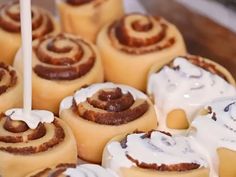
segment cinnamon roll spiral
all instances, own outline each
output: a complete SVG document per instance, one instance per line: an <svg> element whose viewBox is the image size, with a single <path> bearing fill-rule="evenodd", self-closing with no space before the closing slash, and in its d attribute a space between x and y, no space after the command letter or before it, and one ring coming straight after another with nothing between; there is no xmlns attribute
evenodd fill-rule
<svg viewBox="0 0 236 177"><path fill-rule="evenodd" d="M20 28L20 10L19 3L18 1L10 1L0 5L0 43L5 44L1 47L0 52L0 59L6 63L11 64L13 60L15 55L21 44ZM59 30L55 21L50 13L43 9L35 6L32 6L32 24L33 34L32 38L35 39L43 36L50 33L54 33L59 31Z"/></svg>
<svg viewBox="0 0 236 177"><path fill-rule="evenodd" d="M157 127L157 119L151 101L144 94L137 90L128 86L112 84L113 83L104 83L102 84L95 84L76 92L74 96L65 98L61 103L60 113L60 117L68 123L74 132L78 143L78 153L80 158L97 163L101 162L102 152L105 145L112 137L121 133L127 133L137 129L142 130L149 130Z"/></svg>
<svg viewBox="0 0 236 177"><path fill-rule="evenodd" d="M36 109L46 109L58 114L58 109L60 101L65 97L72 94L75 90L85 85L88 85L97 82L103 82L103 71L99 55L95 46L88 42L82 39L72 35L66 34L59 34L52 36L47 36L38 40L34 41L33 48L33 107ZM22 60L19 52L16 57L14 65L22 71Z"/></svg>
<svg viewBox="0 0 236 177"><path fill-rule="evenodd" d="M127 84L144 91L146 87L146 79L148 71L152 64L156 62L160 65L167 63L178 55L182 55L186 53L184 41L180 33L176 27L160 17L155 17L137 13L129 14L105 26L100 32L97 39L97 44L101 53L105 68L105 78L109 81Z"/></svg>
<svg viewBox="0 0 236 177"><path fill-rule="evenodd" d="M74 164L60 164L53 168L46 168L42 170L36 172L26 176L27 177L72 177L76 176L81 177L118 177L114 172L108 169L106 169L98 165L90 164L77 165L77 166Z"/></svg>
<svg viewBox="0 0 236 177"><path fill-rule="evenodd" d="M9 109L15 107L21 107L22 105L22 79L18 72L10 66L0 62L0 100L3 100L1 101L0 102L0 113L3 112L4 112Z"/></svg>
<svg viewBox="0 0 236 177"><path fill-rule="evenodd" d="M220 65L202 57L189 55L182 57L177 57L170 63L161 68L158 64L153 66L149 74L148 87L147 92L154 100L157 112L162 119L160 119L159 129L169 131L173 133L188 129L198 110L208 102L219 98L232 96L236 95L235 82L231 74L224 68ZM170 100L177 100L174 102Z"/></svg>
<svg viewBox="0 0 236 177"><path fill-rule="evenodd" d="M191 139L180 135L174 136L168 133L156 131L152 131L147 133L136 133L130 134L126 136L120 136L116 137L109 142L105 148L103 156L103 160L102 164L106 167L114 170L122 176L127 177L137 176L162 177L166 176L175 177L179 176L192 177L209 177L209 167L207 161L204 156L201 152L194 144Z"/></svg>
<svg viewBox="0 0 236 177"><path fill-rule="evenodd" d="M204 109L195 119L192 124L193 131L191 132L190 136L192 136L205 148L207 153L209 153L210 160L211 164L212 174L216 176L225 177L234 177L236 173L235 165L236 161L236 128L235 124L236 120L236 93L235 96L230 98L224 98L212 101L211 103L206 104Z"/></svg>
<svg viewBox="0 0 236 177"><path fill-rule="evenodd" d="M81 36L93 42L95 42L97 35L99 31L105 24L110 22L122 16L124 13L122 0L67 0L57 0L57 6L60 16L60 18L63 30L66 32ZM108 14L109 11L109 16Z"/></svg>
<svg viewBox="0 0 236 177"><path fill-rule="evenodd" d="M36 129L30 129L25 122L19 121L13 121L10 117L5 115L1 115L0 120L0 174L5 177L11 177L16 176L23 177L29 173L41 168L51 167L59 163L76 163L77 159L77 153L76 144L73 135L71 131L63 121L59 119L55 119L53 123L41 124L40 123Z"/></svg>

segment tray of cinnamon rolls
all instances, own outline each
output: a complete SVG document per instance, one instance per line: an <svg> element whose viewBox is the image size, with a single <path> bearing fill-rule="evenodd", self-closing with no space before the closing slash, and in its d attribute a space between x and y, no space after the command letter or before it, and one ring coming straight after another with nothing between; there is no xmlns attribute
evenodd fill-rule
<svg viewBox="0 0 236 177"><path fill-rule="evenodd" d="M122 0L54 0L59 17L55 17L52 13L40 7L32 5L32 26L33 32L32 41L32 103L34 110L31 116L41 123L35 124L26 118L22 117L23 95L23 74L24 68L22 55L21 40L20 9L18 1L10 0L0 5L0 177L159 177L236 177L236 81L228 70L213 60L202 56L192 55L188 53L183 37L175 25L163 18L139 12L127 13Z"/></svg>

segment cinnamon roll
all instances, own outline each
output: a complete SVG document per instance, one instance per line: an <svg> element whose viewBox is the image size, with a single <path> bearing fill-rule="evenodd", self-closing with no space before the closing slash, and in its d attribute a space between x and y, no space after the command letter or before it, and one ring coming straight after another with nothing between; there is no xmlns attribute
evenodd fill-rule
<svg viewBox="0 0 236 177"><path fill-rule="evenodd" d="M216 100L206 105L204 111L199 115L197 117L192 124L193 130L190 135L194 137L198 141L199 141L209 154L211 162L212 170L212 175L223 177L235 177L236 173L235 165L236 161L236 128L235 124L236 120L236 96L231 98L227 98Z"/></svg>
<svg viewBox="0 0 236 177"><path fill-rule="evenodd" d="M180 33L176 27L162 18L160 17L155 17L147 15L134 13L125 16L116 21L105 26L100 32L97 39L97 44L103 60L105 68L105 78L109 81L130 85L143 91L146 89L146 79L148 71L154 62L158 63L161 66L173 59L173 57L180 55L184 55L186 52L184 41Z"/></svg>
<svg viewBox="0 0 236 177"><path fill-rule="evenodd" d="M2 3L0 6L0 43L2 44L0 50L0 61L2 61L8 64L12 64L15 55L17 51L21 45L20 22L20 10L19 3L18 1L10 0L11 1L6 1L6 3ZM59 30L57 25L52 15L47 11L39 7L33 6L32 7L32 21L33 35L33 39L35 39L50 33L58 32Z"/></svg>
<svg viewBox="0 0 236 177"><path fill-rule="evenodd" d="M105 24L110 22L116 19L121 17L124 13L123 6L123 0L56 0L59 13L61 22L62 28L65 32L70 33L81 36L93 42L95 42L97 35L99 31Z"/></svg>
<svg viewBox="0 0 236 177"><path fill-rule="evenodd" d="M147 92L154 100L158 116L160 119L159 130L167 130L173 133L176 130L183 130L187 129L200 108L205 105L205 104L218 98L236 95L235 82L231 74L227 70L217 63L201 57L188 55L184 57L176 57L173 62L161 68L158 64L152 68L149 75L148 88Z"/></svg>
<svg viewBox="0 0 236 177"><path fill-rule="evenodd" d="M34 41L33 46L33 59L32 63L33 67L33 107L36 109L42 109L49 110L57 114L58 114L59 105L61 100L65 97L73 94L75 90L87 85L94 83L103 81L103 70L99 53L94 45L78 37L72 35L66 34L57 34L59 35L47 36L40 39ZM17 69L18 67L20 71L23 71L21 54L20 50L16 56L14 64Z"/></svg>
<svg viewBox="0 0 236 177"><path fill-rule="evenodd" d="M14 69L10 66L0 62L0 105L0 113L4 112L9 109L15 107L21 107L22 105L22 84L23 86L21 75Z"/></svg>
<svg viewBox="0 0 236 177"><path fill-rule="evenodd" d="M202 153L201 149L196 146L194 141L190 138L178 135L173 136L168 133L156 131L152 131L147 133L136 133L130 134L126 136L119 136L112 139L106 146L104 151L102 163L104 167L109 168L117 172L120 176L125 177L143 177L145 176L152 177L209 177L209 166L207 161Z"/></svg>
<svg viewBox="0 0 236 177"><path fill-rule="evenodd" d="M146 95L139 91L131 87L123 85L118 85L111 83L102 83L100 84L94 84L86 88L77 91L74 96L68 97L61 102L60 113L60 117L68 123L72 129L77 140L78 150L79 157L87 161L98 163L101 162L103 148L110 139L118 134L131 132L137 129L145 131L157 128L157 120L153 105Z"/></svg>
<svg viewBox="0 0 236 177"><path fill-rule="evenodd" d="M77 167L76 164L60 164L53 168L47 168L38 171L26 176L27 177L118 177L114 172L108 169L106 169L98 165L90 164L77 165Z"/></svg>
<svg viewBox="0 0 236 177"><path fill-rule="evenodd" d="M38 169L55 166L56 164L63 163L77 163L77 154L76 143L71 130L70 129L63 120L58 119L54 118L53 114L47 111L33 111L32 116L30 121L21 121L25 119L21 116L23 116L22 109L16 109L12 110L9 110L4 114L0 116L0 175L4 177L23 177L28 174ZM29 129L32 124L35 129ZM38 122L36 121L38 118ZM52 123L48 123L52 121Z"/></svg>

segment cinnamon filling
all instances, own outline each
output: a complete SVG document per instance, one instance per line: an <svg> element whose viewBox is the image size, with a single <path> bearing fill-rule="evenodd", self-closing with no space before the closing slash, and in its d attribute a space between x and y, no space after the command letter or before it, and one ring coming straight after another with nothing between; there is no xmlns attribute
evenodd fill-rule
<svg viewBox="0 0 236 177"><path fill-rule="evenodd" d="M72 110L81 117L87 120L95 122L100 124L107 125L121 125L132 121L137 119L146 113L149 109L149 105L147 101L139 99L140 100L135 100L130 92L123 94L120 88L116 88L114 89L109 89L101 90L96 93L91 97L86 99L88 100L77 105L75 101L73 103Z"/></svg>
<svg viewBox="0 0 236 177"><path fill-rule="evenodd" d="M55 169L53 169L47 168L43 170L32 176L30 177L40 177L45 175L47 176L54 177L58 177L69 168L76 168L76 165L74 164L60 164L58 165L57 165Z"/></svg>
<svg viewBox="0 0 236 177"><path fill-rule="evenodd" d="M0 95L4 93L9 89L12 87L14 87L17 83L17 76L16 72L7 65L3 63L0 62ZM4 82L3 85L1 83L4 79L5 76L6 78L8 74L9 76L9 78L7 83Z"/></svg>
<svg viewBox="0 0 236 177"><path fill-rule="evenodd" d="M92 2L93 1L95 0L66 0L67 3L71 5L77 6Z"/></svg>
<svg viewBox="0 0 236 177"><path fill-rule="evenodd" d="M39 145L40 146L35 146L31 145L30 141L35 140L37 140L46 136L47 132L45 125L41 124L35 129L33 130L29 129L29 128L24 122L11 120L10 118L4 115L0 118L0 123L2 123L3 127L3 128L6 132L6 134L0 133L0 143L3 142L3 145L9 143L25 143L25 147L14 147L14 145L8 146L1 146L0 144L0 151L4 151L9 153L21 155L28 155L47 151L47 150L56 146L64 140L65 136L64 130L56 119L53 123L54 134L53 137Z"/></svg>
<svg viewBox="0 0 236 177"><path fill-rule="evenodd" d="M74 38L63 34L60 34L54 37L49 36L44 38L40 40L38 45L34 47L34 51L37 57L41 64L38 64L33 68L35 73L40 77L45 79L52 80L73 80L81 77L88 73L94 65L96 56L91 46L83 40ZM86 55L84 50L90 51L90 55Z"/></svg>
<svg viewBox="0 0 236 177"><path fill-rule="evenodd" d="M20 33L21 28L20 25L20 11L19 2L17 1L12 1L14 2L9 2L1 5L0 10L0 27L6 31L14 33ZM48 14L42 12L40 9L33 7L32 10L32 23L33 35L33 39L35 39L45 35L53 31L54 29L54 25L51 18L50 18Z"/></svg>
<svg viewBox="0 0 236 177"><path fill-rule="evenodd" d="M121 19L117 21L110 26L108 30L108 34L111 40L114 47L131 54L141 54L148 53L165 49L171 47L175 42L175 38L173 37L168 38L167 35L168 24L167 24L160 18L155 18L151 16L147 16L140 14L136 13L134 14L126 15ZM151 31L156 28L161 28L157 31L153 32ZM140 37L141 33L143 37ZM137 33L140 35L135 35Z"/></svg>
<svg viewBox="0 0 236 177"><path fill-rule="evenodd" d="M201 166L200 165L196 163L182 163L171 165L162 164L150 163L141 162L138 160L132 157L131 155L127 154L126 153L126 157L135 164L136 164L136 166L144 169L148 169L160 171L170 171L168 172L175 171L187 171L197 169ZM120 141L120 144L123 149L125 149L128 147L127 142L127 136ZM144 134L141 138L144 139L149 139L151 138L151 134L157 130L153 130ZM160 131L158 131L168 136L173 136L169 133ZM141 132L136 132L139 133Z"/></svg>

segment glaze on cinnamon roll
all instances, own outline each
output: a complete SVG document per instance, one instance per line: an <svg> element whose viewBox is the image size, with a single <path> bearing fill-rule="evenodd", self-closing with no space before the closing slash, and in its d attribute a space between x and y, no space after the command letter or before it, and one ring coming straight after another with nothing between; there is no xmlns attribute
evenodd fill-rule
<svg viewBox="0 0 236 177"><path fill-rule="evenodd" d="M9 64L12 64L15 55L17 51L21 45L20 26L20 11L19 2L10 0L9 2L4 3L0 5L0 43L3 44L0 49L0 61L2 61ZM59 31L58 27L54 19L51 14L47 11L39 7L33 6L32 7L32 22L33 34L32 38L35 39L43 36L47 34L54 33Z"/></svg>
<svg viewBox="0 0 236 177"><path fill-rule="evenodd" d="M118 177L115 173L109 169L106 169L98 165L90 164L77 165L77 166L74 164L60 164L53 168L46 168L42 170L40 170L36 172L26 176L27 177Z"/></svg>
<svg viewBox="0 0 236 177"><path fill-rule="evenodd" d="M12 177L14 176L23 177L32 172L38 169L49 167L53 166L60 163L77 163L77 154L76 143L72 133L68 126L61 120L56 118L52 123L39 123L35 129L30 129L25 122L21 121L22 111L18 110L10 110L5 113L8 115L1 115L0 120L0 172L1 176L6 177ZM34 111L32 115L37 116L32 118L39 118L41 115L41 120L46 119L45 121L47 122L53 118L53 114L49 112Z"/></svg>
<svg viewBox="0 0 236 177"><path fill-rule="evenodd" d="M60 34L52 36L46 36L38 40L34 41L33 46L33 107L36 109L46 109L58 114L58 109L60 102L63 98L72 94L78 89L85 85L90 85L90 84L103 81L103 71L100 59L100 56L95 46L88 42L78 37L72 35L66 34ZM14 65L19 68L20 71L23 71L22 66L22 62L23 64L20 50L16 57Z"/></svg>
<svg viewBox="0 0 236 177"><path fill-rule="evenodd" d="M147 77L148 71L154 62L158 63L161 66L173 59L174 56L183 55L186 53L184 41L180 33L176 27L160 17L156 17L135 13L133 14L129 14L105 26L100 32L97 39L97 44L103 60L105 68L105 78L109 81L130 85L138 89L145 90L146 88Z"/></svg>
<svg viewBox="0 0 236 177"><path fill-rule="evenodd" d="M157 120L153 106L150 100L141 92L131 87L122 85L118 85L111 83L103 83L101 84L94 84L86 88L84 88L76 92L73 96L65 98L61 103L60 112L60 117L68 123L72 129L77 139L79 157L88 161L99 163L102 157L102 152L105 145L111 138L119 134L131 132L138 129L145 131L157 128Z"/></svg>
<svg viewBox="0 0 236 177"><path fill-rule="evenodd" d="M95 42L98 33L101 28L107 23L111 22L116 19L121 17L124 13L123 6L123 0L57 0L57 6L60 16L62 28L65 32L70 33L81 36L93 42Z"/></svg>
<svg viewBox="0 0 236 177"><path fill-rule="evenodd" d="M4 112L8 109L15 107L21 107L22 105L22 80L21 76L15 69L8 65L0 62L0 105L0 113Z"/></svg>
<svg viewBox="0 0 236 177"><path fill-rule="evenodd" d="M153 177L162 177L166 176L171 177L209 177L209 169L207 161L202 153L201 149L196 146L195 142L190 138L178 135L173 136L168 133L156 131L152 131L147 133L136 133L130 134L126 136L119 136L112 139L106 146L104 151L102 163L104 167L110 168L117 172L120 176L127 177L140 177L144 176Z"/></svg>
<svg viewBox="0 0 236 177"><path fill-rule="evenodd" d="M192 124L193 130L190 136L193 136L206 150L209 154L209 158L211 162L212 176L229 177L235 177L236 171L235 167L236 159L236 128L235 124L236 120L236 97L229 98L225 98L214 101L205 105L205 109L203 109L202 113L196 117Z"/></svg>
<svg viewBox="0 0 236 177"><path fill-rule="evenodd" d="M222 97L227 97L236 95L235 82L232 76L225 68L214 62L204 58L196 56L189 56L182 57L176 57L174 61L163 67L155 66L150 70L148 85L148 94L153 98L158 115L160 119L159 129L171 131L172 133L176 130L184 130L188 128L194 117L202 106L209 102Z"/></svg>

